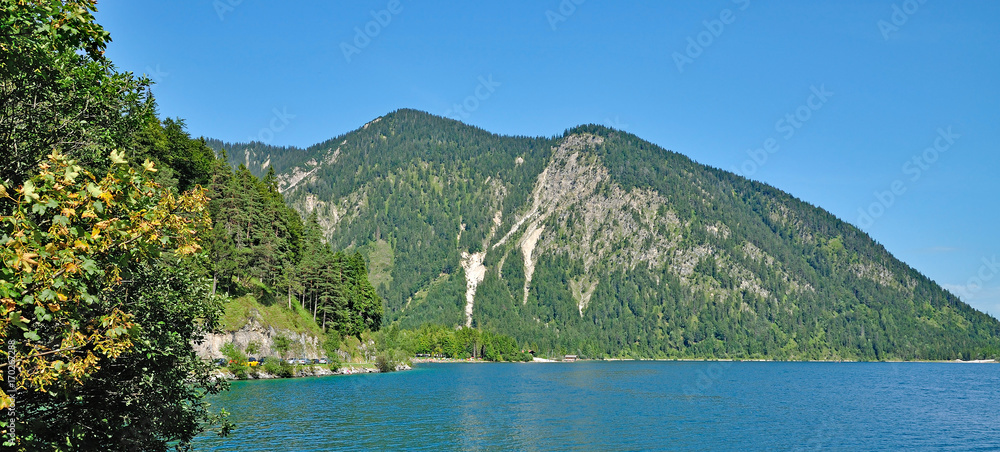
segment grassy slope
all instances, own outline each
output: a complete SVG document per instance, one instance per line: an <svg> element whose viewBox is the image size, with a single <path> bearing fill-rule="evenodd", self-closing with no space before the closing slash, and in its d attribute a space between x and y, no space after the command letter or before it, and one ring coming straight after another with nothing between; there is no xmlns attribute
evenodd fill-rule
<svg viewBox="0 0 1000 452"><path fill-rule="evenodd" d="M285 305L276 304L269 306L262 305L252 296L248 295L232 299L225 304L225 313L222 320L222 330L227 331L236 331L243 327L253 316L254 311L258 312L265 325L270 326L278 330L287 330L298 333L307 333L321 338L325 336L321 329L312 318L312 314L293 301L291 311L287 309Z"/></svg>

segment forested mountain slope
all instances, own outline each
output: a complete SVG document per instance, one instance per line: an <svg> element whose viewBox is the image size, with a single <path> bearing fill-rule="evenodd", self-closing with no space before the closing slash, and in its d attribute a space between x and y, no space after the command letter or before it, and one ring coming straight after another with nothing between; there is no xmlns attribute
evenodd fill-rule
<svg viewBox="0 0 1000 452"><path fill-rule="evenodd" d="M414 110L400 110L372 121L357 130L303 150L211 141L207 144L226 149L231 162L246 164L259 174L272 162L283 197L300 212L315 212L323 231L336 249L357 248L368 258L371 282L385 301L385 321L412 328L428 322L449 325L468 324L511 335L546 353L578 353L585 356L778 358L783 359L950 359L996 355L1000 341L1000 323L963 302L893 256L858 229L780 190L704 165L623 132L599 126L580 126L554 138L507 137Z"/></svg>

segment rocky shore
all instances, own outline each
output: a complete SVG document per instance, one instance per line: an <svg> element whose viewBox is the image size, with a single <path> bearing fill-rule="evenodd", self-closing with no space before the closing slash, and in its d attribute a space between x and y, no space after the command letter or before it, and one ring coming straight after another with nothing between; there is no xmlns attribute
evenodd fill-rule
<svg viewBox="0 0 1000 452"><path fill-rule="evenodd" d="M336 370L332 370L326 366L313 365L315 366L302 366L296 369L292 378L325 376L340 375L349 375L369 373L379 373L381 372L377 367L359 366L352 366L348 365L341 367ZM261 370L259 371L250 371L246 380L252 380L285 378ZM224 368L216 371L213 377L229 380L238 380L233 373ZM395 371L411 370L410 366L406 364L400 364L396 366Z"/></svg>

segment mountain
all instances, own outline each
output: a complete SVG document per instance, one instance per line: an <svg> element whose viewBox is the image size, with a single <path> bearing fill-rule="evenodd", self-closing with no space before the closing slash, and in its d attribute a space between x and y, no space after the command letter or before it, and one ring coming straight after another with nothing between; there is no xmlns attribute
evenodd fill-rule
<svg viewBox="0 0 1000 452"><path fill-rule="evenodd" d="M209 141L217 150L225 148L233 164L243 164L259 175L272 165L285 200L302 213L316 212L325 234L337 249L358 248L369 262L370 280L385 301L385 322L409 329L427 323L474 326L510 335L544 353L575 353L590 357L702 357L798 359L947 359L995 356L1000 352L1000 321L976 310L896 258L859 229L776 188L701 164L627 133L595 125L580 126L550 138L501 136L452 120L413 110L399 110L374 120L359 129L305 149Z"/></svg>

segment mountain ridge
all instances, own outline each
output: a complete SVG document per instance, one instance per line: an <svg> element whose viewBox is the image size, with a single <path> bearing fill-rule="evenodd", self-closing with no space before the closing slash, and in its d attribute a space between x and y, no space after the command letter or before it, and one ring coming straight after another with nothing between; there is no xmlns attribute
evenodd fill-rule
<svg viewBox="0 0 1000 452"><path fill-rule="evenodd" d="M369 260L372 282L386 301L386 321L404 326L432 323L479 326L516 337L540 350L598 356L674 357L698 356L857 359L950 359L996 352L1000 322L977 311L889 253L864 232L821 209L776 188L704 165L621 131L595 125L577 126L556 137L507 137L422 112L404 109L379 117L356 130L302 150L229 143L229 158L265 170L267 161L282 162L275 178L288 203L303 213L316 212L326 236L339 247L360 249Z"/></svg>

